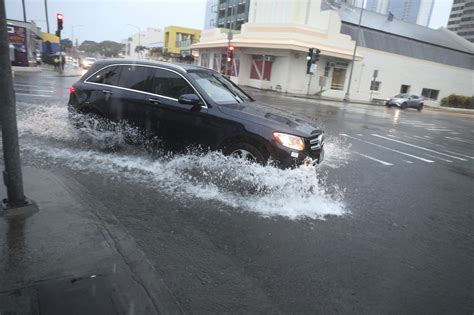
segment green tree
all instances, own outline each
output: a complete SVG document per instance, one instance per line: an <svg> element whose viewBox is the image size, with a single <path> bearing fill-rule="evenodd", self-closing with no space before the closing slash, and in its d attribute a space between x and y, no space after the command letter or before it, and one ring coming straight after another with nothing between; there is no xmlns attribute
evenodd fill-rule
<svg viewBox="0 0 474 315"><path fill-rule="evenodd" d="M136 53L140 53L144 52L147 48L145 46L139 45L135 47L135 51Z"/></svg>
<svg viewBox="0 0 474 315"><path fill-rule="evenodd" d="M89 53L95 53L99 52L99 45L97 42L93 41L86 40L81 43L82 44L78 47L79 49L80 50Z"/></svg>
<svg viewBox="0 0 474 315"><path fill-rule="evenodd" d="M99 48L99 52L103 55L107 57L117 57L118 55L122 50L124 45L113 41L103 41L98 44Z"/></svg>

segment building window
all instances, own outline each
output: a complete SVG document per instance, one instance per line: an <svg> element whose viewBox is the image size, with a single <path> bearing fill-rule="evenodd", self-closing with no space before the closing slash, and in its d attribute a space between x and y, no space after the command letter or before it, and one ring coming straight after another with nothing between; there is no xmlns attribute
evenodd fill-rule
<svg viewBox="0 0 474 315"><path fill-rule="evenodd" d="M345 83L346 69L338 68L334 68L333 71L332 79L331 84L331 89L336 90L343 90L344 88Z"/></svg>
<svg viewBox="0 0 474 315"><path fill-rule="evenodd" d="M433 100L437 100L439 92L439 90L430 89L426 88L423 88L422 91L422 96L429 99Z"/></svg>
<svg viewBox="0 0 474 315"><path fill-rule="evenodd" d="M211 10L212 13L217 13L217 5L212 5Z"/></svg>
<svg viewBox="0 0 474 315"><path fill-rule="evenodd" d="M207 53L202 53L200 57L200 64L202 67L209 68L210 55Z"/></svg>
<svg viewBox="0 0 474 315"><path fill-rule="evenodd" d="M371 80L370 90L373 91L379 91L381 82L379 81L377 81L373 80L372 82Z"/></svg>
<svg viewBox="0 0 474 315"><path fill-rule="evenodd" d="M271 76L272 64L271 58L267 58L266 56L253 56L253 61L252 59L250 78L252 79L269 81L271 80Z"/></svg>
<svg viewBox="0 0 474 315"><path fill-rule="evenodd" d="M402 94L406 94L409 93L410 89L410 86L408 85L401 85L400 93Z"/></svg>

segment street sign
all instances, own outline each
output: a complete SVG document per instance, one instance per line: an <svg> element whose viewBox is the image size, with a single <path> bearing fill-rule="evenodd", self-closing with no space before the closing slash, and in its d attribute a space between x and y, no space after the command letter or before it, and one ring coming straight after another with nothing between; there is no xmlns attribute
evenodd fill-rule
<svg viewBox="0 0 474 315"><path fill-rule="evenodd" d="M311 74L314 74L316 72L317 68L317 64L311 64L310 71Z"/></svg>
<svg viewBox="0 0 474 315"><path fill-rule="evenodd" d="M229 30L227 34L227 38L229 42L230 41L233 39L233 34L231 30Z"/></svg>

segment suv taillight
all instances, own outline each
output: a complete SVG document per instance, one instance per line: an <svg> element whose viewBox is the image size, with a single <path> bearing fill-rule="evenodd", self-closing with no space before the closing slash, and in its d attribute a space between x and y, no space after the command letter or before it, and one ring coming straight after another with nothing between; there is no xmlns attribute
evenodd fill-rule
<svg viewBox="0 0 474 315"><path fill-rule="evenodd" d="M74 86L71 86L69 89L70 94L74 94L76 92Z"/></svg>

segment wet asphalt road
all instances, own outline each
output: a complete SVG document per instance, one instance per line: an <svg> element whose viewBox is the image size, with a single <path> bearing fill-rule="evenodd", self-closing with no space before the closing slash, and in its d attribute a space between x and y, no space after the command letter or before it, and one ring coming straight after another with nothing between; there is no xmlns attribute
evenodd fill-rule
<svg viewBox="0 0 474 315"><path fill-rule="evenodd" d="M78 77L59 77L51 71L15 77L23 160L24 164L47 169L74 183L77 195L93 204L100 204L116 217L145 253L185 312L365 313L369 314L434 313L470 314L474 308L474 246L472 206L474 202L474 115L443 112L389 109L379 106L327 103L251 92L255 98L318 121L327 133L326 161L318 170L280 171L259 167L247 172L223 158L182 156L153 163L155 157L139 147L126 145L109 135L76 132L68 123L66 108L69 87ZM248 190L253 181L274 188L276 192L269 196ZM112 140L120 143L111 150L106 144Z"/></svg>

